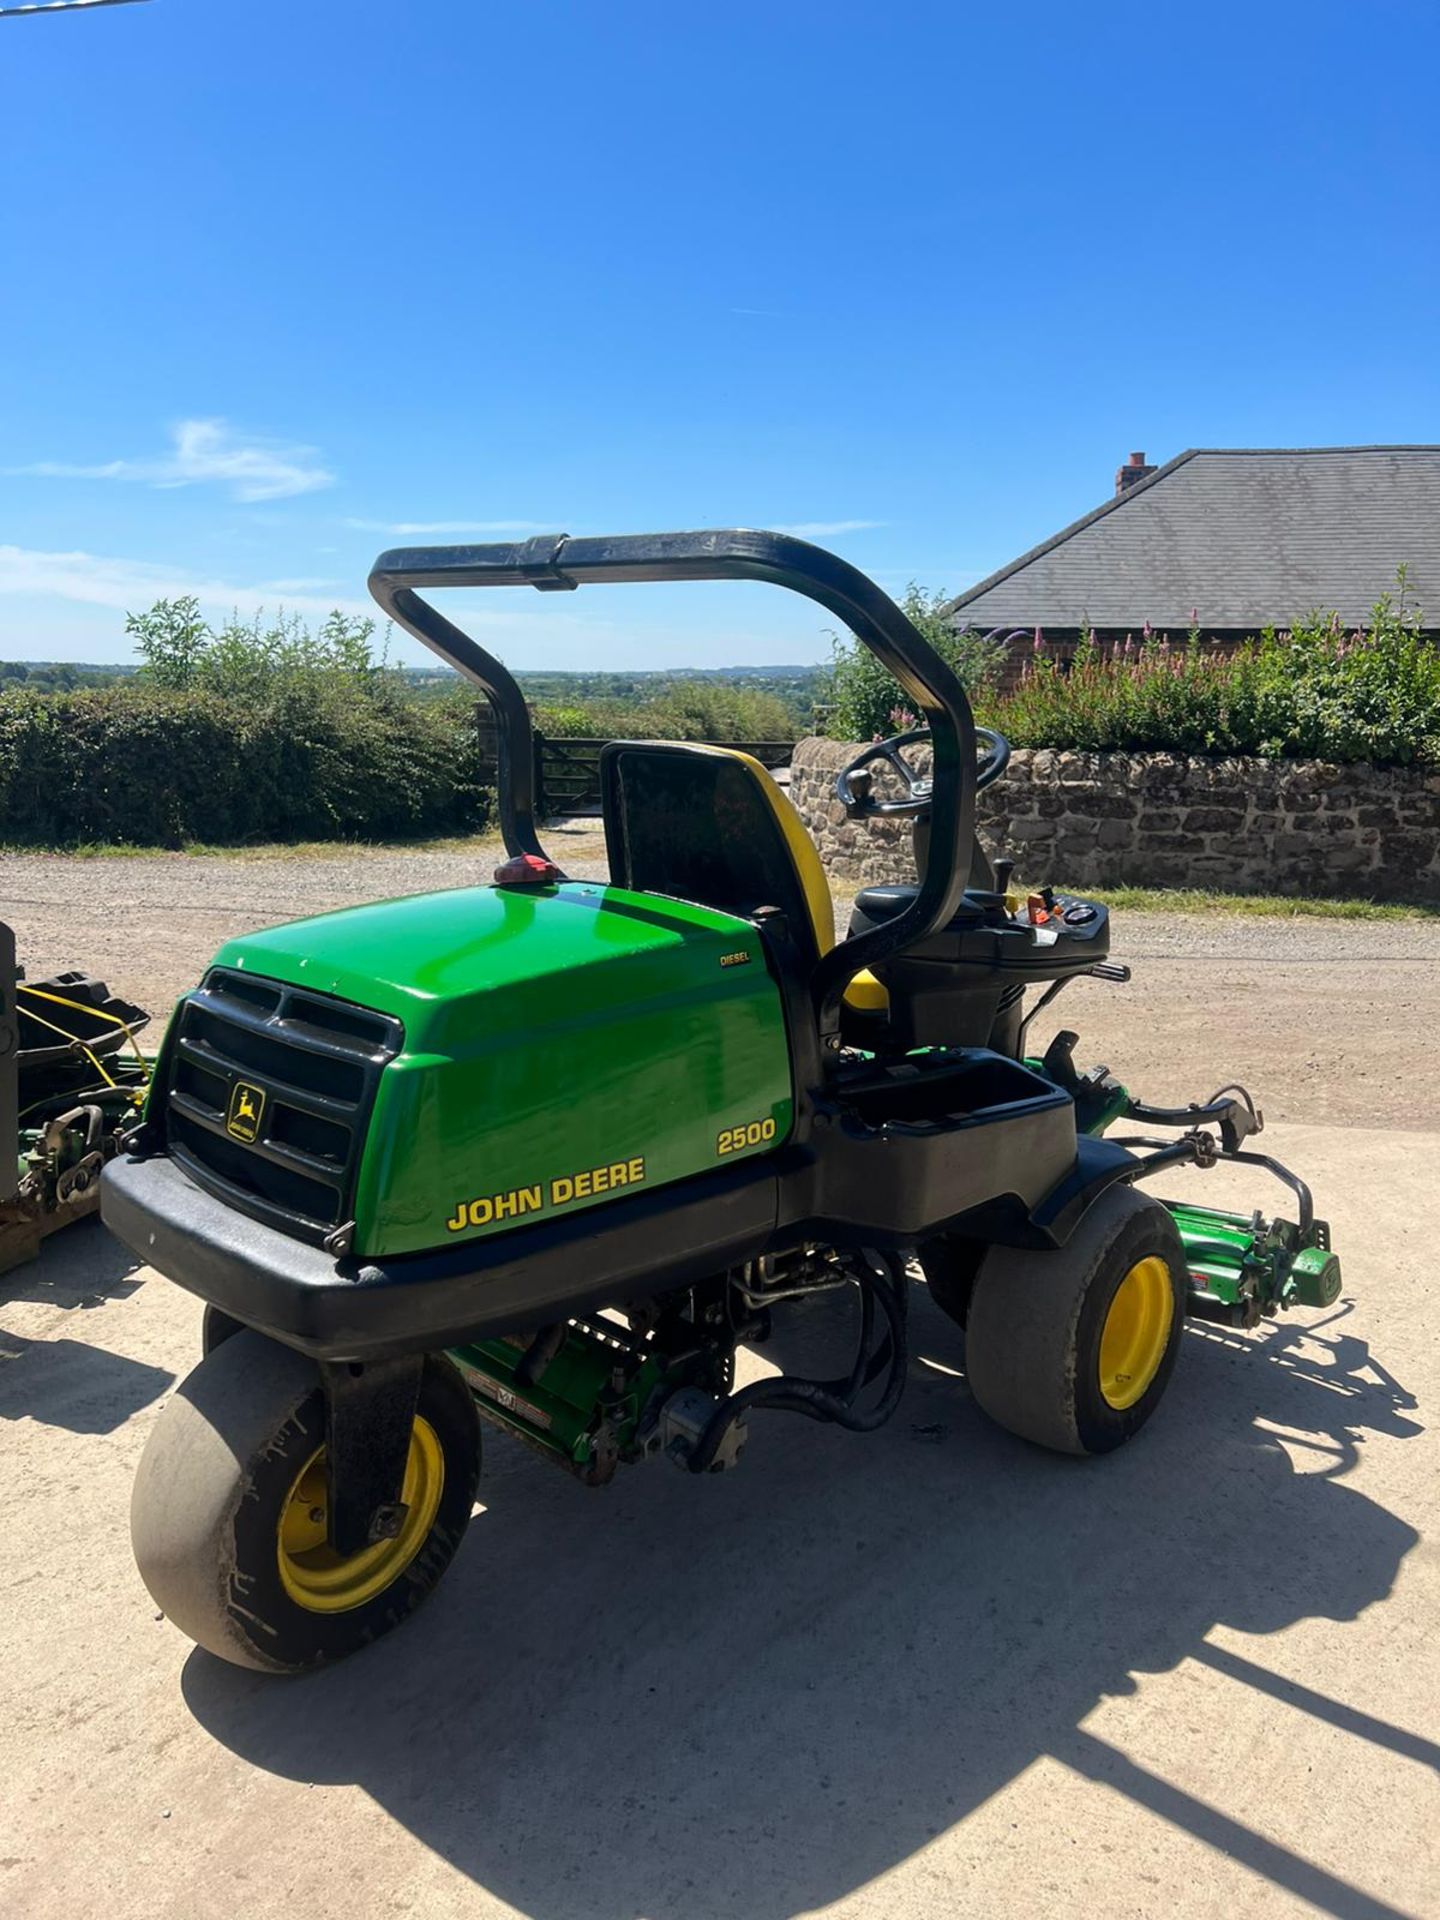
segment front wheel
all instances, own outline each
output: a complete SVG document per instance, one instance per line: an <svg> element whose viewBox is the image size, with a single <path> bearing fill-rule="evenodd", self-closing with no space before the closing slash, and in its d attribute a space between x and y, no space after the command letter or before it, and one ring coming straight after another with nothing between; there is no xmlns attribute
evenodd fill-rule
<svg viewBox="0 0 1440 1920"><path fill-rule="evenodd" d="M966 1373L977 1403L997 1423L1037 1444L1074 1455L1112 1451L1139 1431L1160 1403L1178 1356L1188 1284L1182 1243L1167 1208L1128 1187L1113 1187L1093 1204L1065 1247L1050 1252L990 1247L975 1276L966 1318Z"/></svg>
<svg viewBox="0 0 1440 1920"><path fill-rule="evenodd" d="M195 1642L234 1664L274 1672L299 1672L345 1656L400 1624L438 1583L459 1545L473 1508L480 1465L479 1422L469 1390L450 1361L433 1355L425 1361L402 1492L405 1511L398 1534L342 1558L327 1543L324 1396L314 1362L248 1329L223 1340L186 1379L163 1410L137 1471L131 1506L132 1545L139 1571L158 1607Z"/></svg>

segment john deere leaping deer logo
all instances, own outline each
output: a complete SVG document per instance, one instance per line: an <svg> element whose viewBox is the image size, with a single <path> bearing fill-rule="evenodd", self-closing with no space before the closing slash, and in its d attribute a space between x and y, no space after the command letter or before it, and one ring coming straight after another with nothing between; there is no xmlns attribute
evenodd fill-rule
<svg viewBox="0 0 1440 1920"><path fill-rule="evenodd" d="M258 1136L266 1098L263 1090L242 1081L237 1081L233 1086L229 1101L226 1120L226 1130L233 1137L245 1143L253 1143Z"/></svg>

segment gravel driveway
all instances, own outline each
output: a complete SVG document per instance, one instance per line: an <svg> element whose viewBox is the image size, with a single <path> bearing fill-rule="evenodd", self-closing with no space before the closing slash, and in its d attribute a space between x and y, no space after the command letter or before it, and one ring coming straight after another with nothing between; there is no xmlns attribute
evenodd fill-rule
<svg viewBox="0 0 1440 1920"><path fill-rule="evenodd" d="M1082 1032L1081 1064L1101 1059L1155 1101L1199 1097L1233 1076L1245 1080L1271 1118L1416 1130L1440 1128L1440 921L1359 921L1126 912L1117 917L1112 953L1135 968L1128 988L1079 980L1033 1030L1040 1039L1063 1023ZM300 856L6 856L0 859L0 916L11 920L32 978L60 967L81 966L104 977L113 989L162 1014L199 975L222 941L256 927L375 899L488 880L500 850L496 842L472 840L448 850L340 850ZM570 874L604 878L604 846L597 823L547 829L547 843ZM849 897L837 893L838 916L848 916Z"/></svg>

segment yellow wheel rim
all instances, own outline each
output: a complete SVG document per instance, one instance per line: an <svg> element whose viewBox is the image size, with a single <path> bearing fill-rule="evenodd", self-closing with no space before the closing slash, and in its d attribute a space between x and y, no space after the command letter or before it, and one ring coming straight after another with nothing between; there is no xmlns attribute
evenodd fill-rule
<svg viewBox="0 0 1440 1920"><path fill-rule="evenodd" d="M297 1476L282 1508L277 1543L280 1578L287 1594L297 1605L316 1613L340 1613L363 1605L389 1587L414 1560L433 1526L443 1490L445 1456L434 1430L424 1418L415 1419L401 1494L406 1511L398 1534L342 1559L327 1542L327 1479L324 1447L316 1450Z"/></svg>
<svg viewBox="0 0 1440 1920"><path fill-rule="evenodd" d="M1158 1255L1139 1260L1125 1276L1110 1303L1100 1340L1099 1383L1103 1399L1115 1410L1125 1410L1139 1401L1155 1378L1167 1348L1173 1317L1173 1294L1168 1264Z"/></svg>

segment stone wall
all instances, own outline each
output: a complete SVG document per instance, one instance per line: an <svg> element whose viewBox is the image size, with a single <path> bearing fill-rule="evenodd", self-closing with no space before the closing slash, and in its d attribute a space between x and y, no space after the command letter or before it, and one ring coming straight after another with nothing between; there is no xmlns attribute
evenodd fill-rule
<svg viewBox="0 0 1440 1920"><path fill-rule="evenodd" d="M1032 884L1186 886L1440 904L1440 772L1255 759L1218 760L1147 753L1103 754L1017 749L1004 777L979 798L980 834L989 854L1014 858L1019 877ZM850 822L833 794L835 773L861 750L853 744L811 738L796 746L789 790L834 879L860 885L914 876L906 819Z"/></svg>

